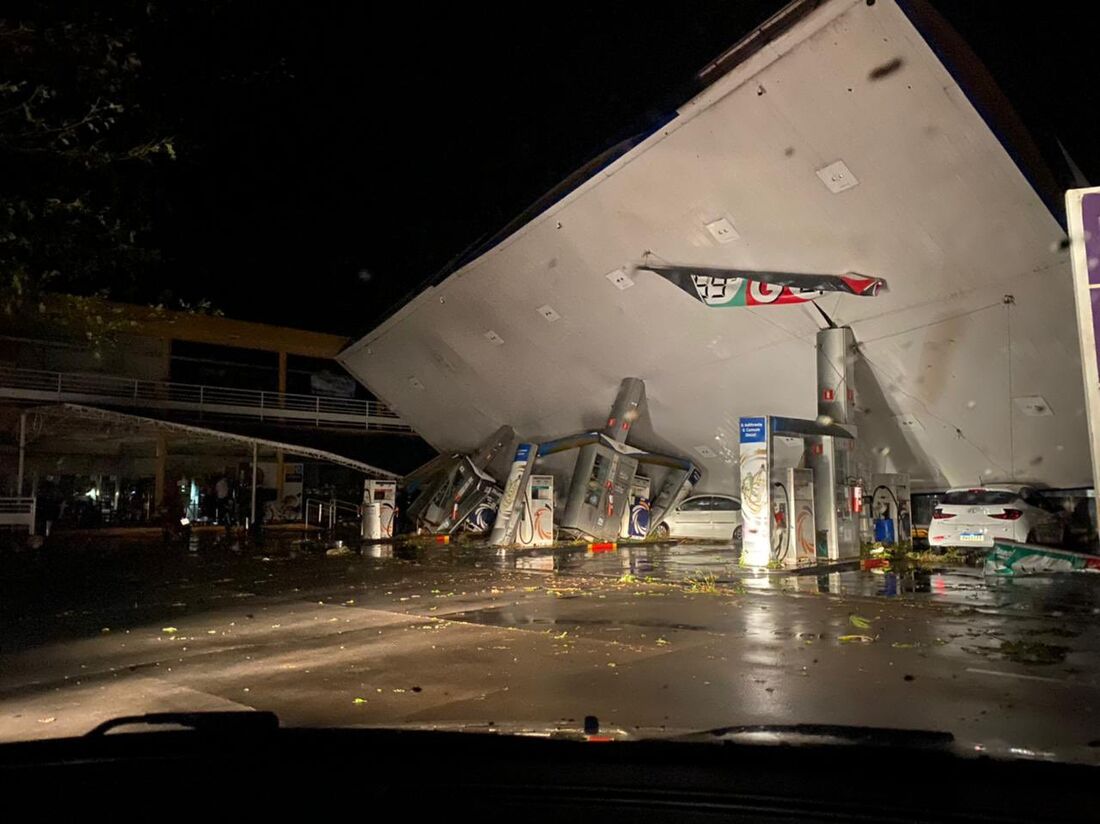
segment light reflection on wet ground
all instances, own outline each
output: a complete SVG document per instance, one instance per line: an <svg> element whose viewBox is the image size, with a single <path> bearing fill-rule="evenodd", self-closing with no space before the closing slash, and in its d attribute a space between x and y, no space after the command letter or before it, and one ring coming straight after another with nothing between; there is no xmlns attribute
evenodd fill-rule
<svg viewBox="0 0 1100 824"><path fill-rule="evenodd" d="M727 545L653 543L642 545L623 545L612 551L595 553L583 547L560 548L540 552L495 550L476 546L454 547L451 554L456 563L490 564L498 568L619 577L650 578L664 582L711 581L719 585L739 585L751 590L934 602L978 609L1011 610L1049 614L1100 614L1100 573L1076 573L1007 578L983 576L981 568L916 566L894 570L859 570L857 562L835 565L829 569L754 573L737 565L738 549ZM411 550L396 548L398 557Z"/></svg>
<svg viewBox="0 0 1100 824"><path fill-rule="evenodd" d="M118 712L255 707L274 710L289 724L552 722L591 714L637 728L693 730L744 723L831 723L950 730L964 747L1029 747L1055 756L1096 763L1097 721L1100 576L1085 574L986 582L977 570L961 569L745 575L731 547L664 544L627 545L602 554L578 547L502 552L462 540L445 546L425 541L327 553L322 542L272 538L259 546L207 541L186 545L57 547L35 555L8 556L0 587L0 740L80 733Z"/></svg>
<svg viewBox="0 0 1100 824"><path fill-rule="evenodd" d="M71 552L70 547L8 560L0 607L4 625L25 643L60 632L66 623L79 624L79 617L122 611L152 609L188 600L189 592L208 600L241 598L235 590L244 587L257 595L281 588L305 587L352 573L414 574L419 570L529 573L675 583L696 582L765 593L882 599L1026 616L1100 616L1100 574L1078 573L1010 579L983 577L980 569L913 567L898 571L861 571L854 565L781 574L747 571L737 564L738 548L729 545L660 543L626 544L606 552L593 552L582 546L561 546L544 550L500 550L467 540L444 545L425 540L370 545L326 555L329 543L295 536L271 537L258 546L205 536L186 546L104 544ZM33 590L33 612L53 614L54 620L47 626L28 613L25 602Z"/></svg>

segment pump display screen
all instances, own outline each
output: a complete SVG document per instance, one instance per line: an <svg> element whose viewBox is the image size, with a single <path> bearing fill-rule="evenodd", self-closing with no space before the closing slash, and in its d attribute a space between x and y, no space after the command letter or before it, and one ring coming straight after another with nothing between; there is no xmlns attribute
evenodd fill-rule
<svg viewBox="0 0 1100 824"><path fill-rule="evenodd" d="M587 485L587 493L585 499L585 503L592 506L598 506L603 477L606 473L606 464L604 456L597 454L594 459L592 468Z"/></svg>

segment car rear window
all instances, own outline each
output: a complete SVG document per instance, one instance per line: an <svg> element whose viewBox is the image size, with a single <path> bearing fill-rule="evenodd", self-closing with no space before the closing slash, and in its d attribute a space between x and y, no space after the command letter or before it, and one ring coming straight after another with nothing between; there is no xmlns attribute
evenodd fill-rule
<svg viewBox="0 0 1100 824"><path fill-rule="evenodd" d="M987 490L967 490L948 492L939 502L944 505L1002 505L1012 503L1018 499L1017 494L1009 491Z"/></svg>

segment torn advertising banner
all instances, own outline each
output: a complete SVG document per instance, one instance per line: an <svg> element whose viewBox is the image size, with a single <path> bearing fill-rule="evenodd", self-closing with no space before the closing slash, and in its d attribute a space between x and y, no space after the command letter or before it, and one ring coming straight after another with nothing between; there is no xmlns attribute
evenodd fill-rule
<svg viewBox="0 0 1100 824"><path fill-rule="evenodd" d="M808 302L832 293L846 293L858 296L874 296L887 287L885 279L852 273L837 275L794 273L767 271L747 271L721 268L653 265L638 265L636 269L652 272L659 275L710 307L733 307L794 304Z"/></svg>
<svg viewBox="0 0 1100 824"><path fill-rule="evenodd" d="M986 556L983 573L987 575L1006 576L1046 574L1057 572L1088 571L1100 571L1100 556L1074 552L1050 547L1032 545L1006 540L996 540L994 546Z"/></svg>

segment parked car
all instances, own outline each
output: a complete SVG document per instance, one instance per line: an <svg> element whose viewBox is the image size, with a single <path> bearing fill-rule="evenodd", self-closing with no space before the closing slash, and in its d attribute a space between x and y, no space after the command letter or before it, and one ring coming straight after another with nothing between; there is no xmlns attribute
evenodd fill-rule
<svg viewBox="0 0 1100 824"><path fill-rule="evenodd" d="M727 541L740 541L742 536L742 518L740 501L732 496L713 494L702 494L686 498L676 509L669 513L656 528L655 533L658 538L691 538Z"/></svg>
<svg viewBox="0 0 1100 824"><path fill-rule="evenodd" d="M1025 485L1006 484L980 487L950 489L942 498L933 512L928 532L929 546L958 547L991 547L997 537L1030 543L1051 544L1063 544L1066 523L1060 513L1033 488Z"/></svg>

